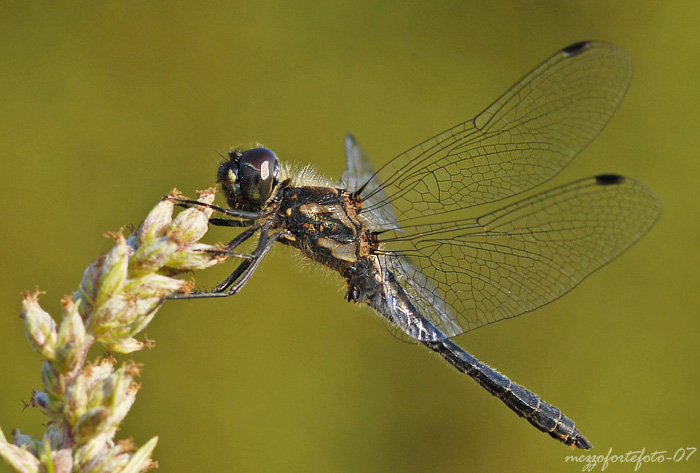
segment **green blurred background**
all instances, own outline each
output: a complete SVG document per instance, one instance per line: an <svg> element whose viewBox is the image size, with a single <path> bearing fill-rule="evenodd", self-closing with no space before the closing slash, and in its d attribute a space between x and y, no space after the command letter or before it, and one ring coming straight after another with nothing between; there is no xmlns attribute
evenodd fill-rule
<svg viewBox="0 0 700 473"><path fill-rule="evenodd" d="M321 172L337 178L343 169L343 135L352 131L377 163L479 112L527 71L560 48L581 39L607 40L621 46L635 61L636 77L623 105L601 136L554 183L604 172L617 172L636 178L658 192L665 212L658 226L634 248L562 299L530 315L480 329L456 340L468 351L536 392L571 416L596 448L593 453L666 450L700 446L698 317L700 154L700 3L693 1L330 2L111 2L0 2L0 146L2 188L0 258L0 424L7 435L15 427L40 436L44 417L21 404L40 383L40 359L27 345L19 317L21 291L41 287L43 306L58 316L60 298L75 289L88 262L111 245L101 234L141 220L162 195L175 186L189 195L212 184L219 157L229 146L261 141L284 159L313 164ZM154 455L163 471L227 471L420 472L583 470L563 460L572 452L517 417L470 380L462 377L422 348L396 341L370 313L344 301L340 279L302 264L287 248L278 248L242 293L231 299L166 304L146 332L157 348L132 357L144 364L141 392L119 435L142 444L155 434L161 437ZM698 471L699 452L688 462L645 466L650 471ZM197 281L208 286L224 273L213 271ZM612 465L608 471L633 471L633 465Z"/></svg>

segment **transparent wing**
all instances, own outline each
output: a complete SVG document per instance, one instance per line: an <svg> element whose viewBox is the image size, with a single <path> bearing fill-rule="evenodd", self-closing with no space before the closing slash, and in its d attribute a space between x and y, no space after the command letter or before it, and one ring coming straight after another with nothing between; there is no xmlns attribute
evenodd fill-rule
<svg viewBox="0 0 700 473"><path fill-rule="evenodd" d="M404 285L412 288L414 294L420 294L422 301L432 307L441 314L443 320L449 320L453 318L446 303L440 294L427 277L420 272L407 257L395 256L384 261L383 268L389 268L395 274L412 274L411 278L404 278ZM376 173L373 165L352 135L348 134L345 140L346 167L340 179L339 187L352 192L356 191ZM391 205L386 205L362 214L369 219L369 223L374 231L394 230L398 233L403 233L398 225L396 216ZM396 325L401 326L401 317L394 317L391 313L390 304L381 304L387 307L387 328L398 338L407 341L411 339L402 336L394 330L388 320L392 320ZM363 201L363 206L371 206L375 203L386 198L384 191L379 191L368 199ZM454 330L459 330L459 326L455 326ZM408 327L402 327L405 333Z"/></svg>
<svg viewBox="0 0 700 473"><path fill-rule="evenodd" d="M646 233L660 216L661 204L655 194L634 180L615 175L602 175L585 179L547 191L474 219L402 227L404 233L390 232L381 235L380 257L409 295L411 301L427 319L449 338L503 319L513 317L540 307L564 295L594 271L617 257ZM402 263L407 257L413 264Z"/></svg>
<svg viewBox="0 0 700 473"><path fill-rule="evenodd" d="M341 176L339 187L347 190L352 193L356 191L371 178L376 172L374 166L351 134L347 134L345 140L346 168ZM370 219L373 230L385 230L398 229L397 223L397 218L391 205L387 205L375 206L379 202L387 200L387 196L383 190L379 189L373 195L363 200L363 206L368 207L377 206L374 210L369 211L364 214Z"/></svg>
<svg viewBox="0 0 700 473"><path fill-rule="evenodd" d="M346 166L340 178L340 187L346 189L351 192L355 192L358 189L374 175L375 171L374 167L361 148L355 139L351 134L347 134L345 138L345 146Z"/></svg>
<svg viewBox="0 0 700 473"><path fill-rule="evenodd" d="M585 42L572 45L558 52L528 74L489 107L473 119L447 130L408 150L385 165L360 188L362 199L371 204L363 207L366 213L393 206L399 221L456 210L502 199L525 191L543 183L557 174L600 133L619 105L631 81L633 68L630 58L619 48L611 44L596 42Z"/></svg>

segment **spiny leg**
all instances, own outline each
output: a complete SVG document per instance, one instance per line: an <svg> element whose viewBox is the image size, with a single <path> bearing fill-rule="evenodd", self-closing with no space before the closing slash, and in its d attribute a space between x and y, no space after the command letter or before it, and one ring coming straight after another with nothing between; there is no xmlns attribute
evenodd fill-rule
<svg viewBox="0 0 700 473"><path fill-rule="evenodd" d="M273 235L268 234L270 223L263 224L261 231L260 239L256 248L244 261L240 263L232 273L223 281L210 291L202 292L195 292L188 294L178 294L167 297L169 299L192 299L222 297L227 297L236 293L245 285L281 234L280 232ZM239 244L254 234L257 228L252 227L243 233L249 233L242 241L234 244ZM236 239L231 242L234 243Z"/></svg>
<svg viewBox="0 0 700 473"><path fill-rule="evenodd" d="M227 209L211 204L209 204L189 199L184 199L173 197L165 197L176 203L177 206L185 208L189 208L195 206L209 208L224 215L235 218L253 221L269 215L270 211L255 212L233 209ZM222 226L239 226L237 225L219 225ZM223 221L228 221L224 219L217 219Z"/></svg>

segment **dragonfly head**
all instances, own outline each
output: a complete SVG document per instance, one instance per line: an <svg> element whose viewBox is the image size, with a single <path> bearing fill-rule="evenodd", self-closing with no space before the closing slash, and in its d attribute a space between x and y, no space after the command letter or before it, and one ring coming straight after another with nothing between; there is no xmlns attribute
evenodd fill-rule
<svg viewBox="0 0 700 473"><path fill-rule="evenodd" d="M244 151L233 150L228 153L228 157L219 167L217 181L221 183L229 204L232 208L259 207L265 204L272 194L278 182L279 168L279 162L274 152L265 148L254 148Z"/></svg>

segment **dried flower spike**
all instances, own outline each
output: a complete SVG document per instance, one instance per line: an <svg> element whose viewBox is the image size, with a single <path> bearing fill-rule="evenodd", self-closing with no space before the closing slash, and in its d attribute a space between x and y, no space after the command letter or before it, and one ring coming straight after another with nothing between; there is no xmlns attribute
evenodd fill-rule
<svg viewBox="0 0 700 473"><path fill-rule="evenodd" d="M0 430L0 457L17 472L55 471L108 472L117 471L136 473L158 466L150 458L158 437L153 438L137 451L131 441L113 441L119 425L133 404L139 386L134 379L139 373L139 367L129 361L114 369L115 359L109 356L93 364L86 364L88 349L96 341L109 350L126 354L153 345L152 340L139 341L135 338L150 322L167 295L189 291L193 282L173 278L178 274L219 264L226 259L221 246L207 245L197 242L207 231L212 209L203 206L188 208L173 219L174 199L182 196L174 190L156 205L138 229L127 239L121 231L107 235L115 240L115 245L107 255L98 257L85 271L80 286L71 297L63 300L63 317L59 324L38 304L39 291L24 294L21 314L30 346L46 359L41 369L42 389L32 393L31 405L39 408L48 418L47 429L41 441L14 431L14 443L9 443ZM199 202L210 204L214 201L214 188L199 193Z"/></svg>

